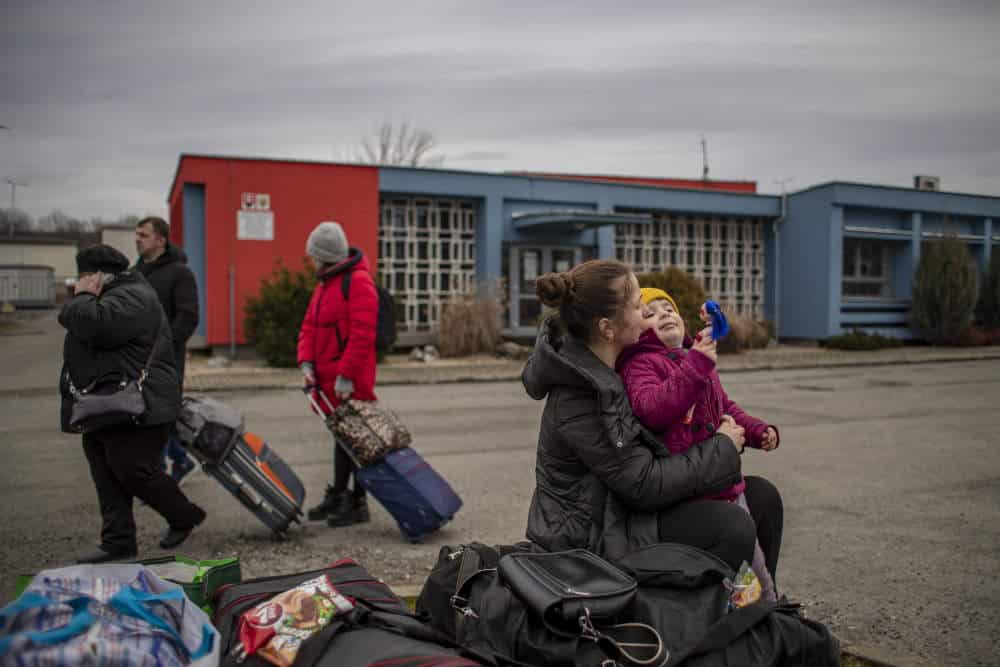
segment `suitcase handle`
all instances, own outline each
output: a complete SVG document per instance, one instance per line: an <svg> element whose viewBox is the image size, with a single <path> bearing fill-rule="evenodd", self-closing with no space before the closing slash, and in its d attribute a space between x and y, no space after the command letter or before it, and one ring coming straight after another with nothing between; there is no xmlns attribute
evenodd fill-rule
<svg viewBox="0 0 1000 667"><path fill-rule="evenodd" d="M334 418L334 406L323 390L317 385L305 385L302 390L314 411L323 418L329 429L329 427ZM331 435L334 435L335 444L340 447L347 455L357 469L361 468L355 454L351 448L336 438L331 429ZM327 408L327 413L322 409L316 397L318 395Z"/></svg>

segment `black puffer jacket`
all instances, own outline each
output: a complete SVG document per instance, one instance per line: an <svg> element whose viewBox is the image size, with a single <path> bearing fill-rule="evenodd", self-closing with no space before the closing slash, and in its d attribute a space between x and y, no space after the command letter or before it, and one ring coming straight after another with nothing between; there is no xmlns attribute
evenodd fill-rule
<svg viewBox="0 0 1000 667"><path fill-rule="evenodd" d="M166 314L173 338L173 347L178 376L183 380L186 343L197 327L199 320L199 305L197 287L193 273L187 265L187 258L183 250L169 243L162 255L152 262L147 263L140 260L135 266L145 277L155 291Z"/></svg>
<svg viewBox="0 0 1000 667"><path fill-rule="evenodd" d="M659 541L657 512L682 501L725 490L741 478L740 455L728 436L720 435L673 456L634 417L618 373L601 362L584 344L571 338L560 341L546 324L521 376L528 394L537 400L548 397L542 417L536 464L536 486L529 513L526 537L550 551L584 547L613 561L634 550Z"/></svg>
<svg viewBox="0 0 1000 667"><path fill-rule="evenodd" d="M63 349L64 363L60 379L61 407L61 427L64 432L73 433L69 426L69 418L72 404L69 392L69 379L78 388L87 387L94 379L123 372L131 379L138 378L156 341L157 348L152 357L149 374L144 386L148 410L142 425L154 425L174 422L180 403L180 391L174 364L171 333L156 294L142 275L134 271L125 271L105 286L98 298L88 293L75 296L65 304L58 318L61 325L67 330Z"/></svg>

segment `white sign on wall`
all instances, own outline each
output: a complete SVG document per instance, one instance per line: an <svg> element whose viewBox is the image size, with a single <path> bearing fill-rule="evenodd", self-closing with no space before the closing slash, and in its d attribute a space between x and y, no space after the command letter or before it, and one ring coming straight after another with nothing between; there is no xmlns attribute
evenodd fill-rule
<svg viewBox="0 0 1000 667"><path fill-rule="evenodd" d="M237 240L251 240L272 241L274 237L274 215L272 211L241 210L237 212Z"/></svg>

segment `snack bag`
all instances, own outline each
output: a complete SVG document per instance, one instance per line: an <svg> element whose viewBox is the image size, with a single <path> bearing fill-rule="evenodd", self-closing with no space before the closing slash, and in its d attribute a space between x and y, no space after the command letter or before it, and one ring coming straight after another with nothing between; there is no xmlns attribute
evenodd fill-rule
<svg viewBox="0 0 1000 667"><path fill-rule="evenodd" d="M744 561L732 583L732 587L730 593L730 607L733 609L741 608L756 602L761 598L762 590L760 582L757 576L748 563Z"/></svg>
<svg viewBox="0 0 1000 667"><path fill-rule="evenodd" d="M294 661L302 642L327 625L337 616L351 611L354 607L353 601L339 593L324 574L277 595L245 612L240 620L237 658L241 663L247 656L255 654L280 667L290 667Z"/></svg>

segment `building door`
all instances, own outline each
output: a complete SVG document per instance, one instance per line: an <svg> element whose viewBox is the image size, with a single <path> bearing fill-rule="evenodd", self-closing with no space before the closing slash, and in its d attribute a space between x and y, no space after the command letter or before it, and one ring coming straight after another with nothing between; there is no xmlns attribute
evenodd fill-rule
<svg viewBox="0 0 1000 667"><path fill-rule="evenodd" d="M535 280L544 273L566 271L582 261L586 249L579 246L512 246L510 250L508 271L510 292L509 320L511 333L520 336L532 336L536 331L543 308L535 292Z"/></svg>

